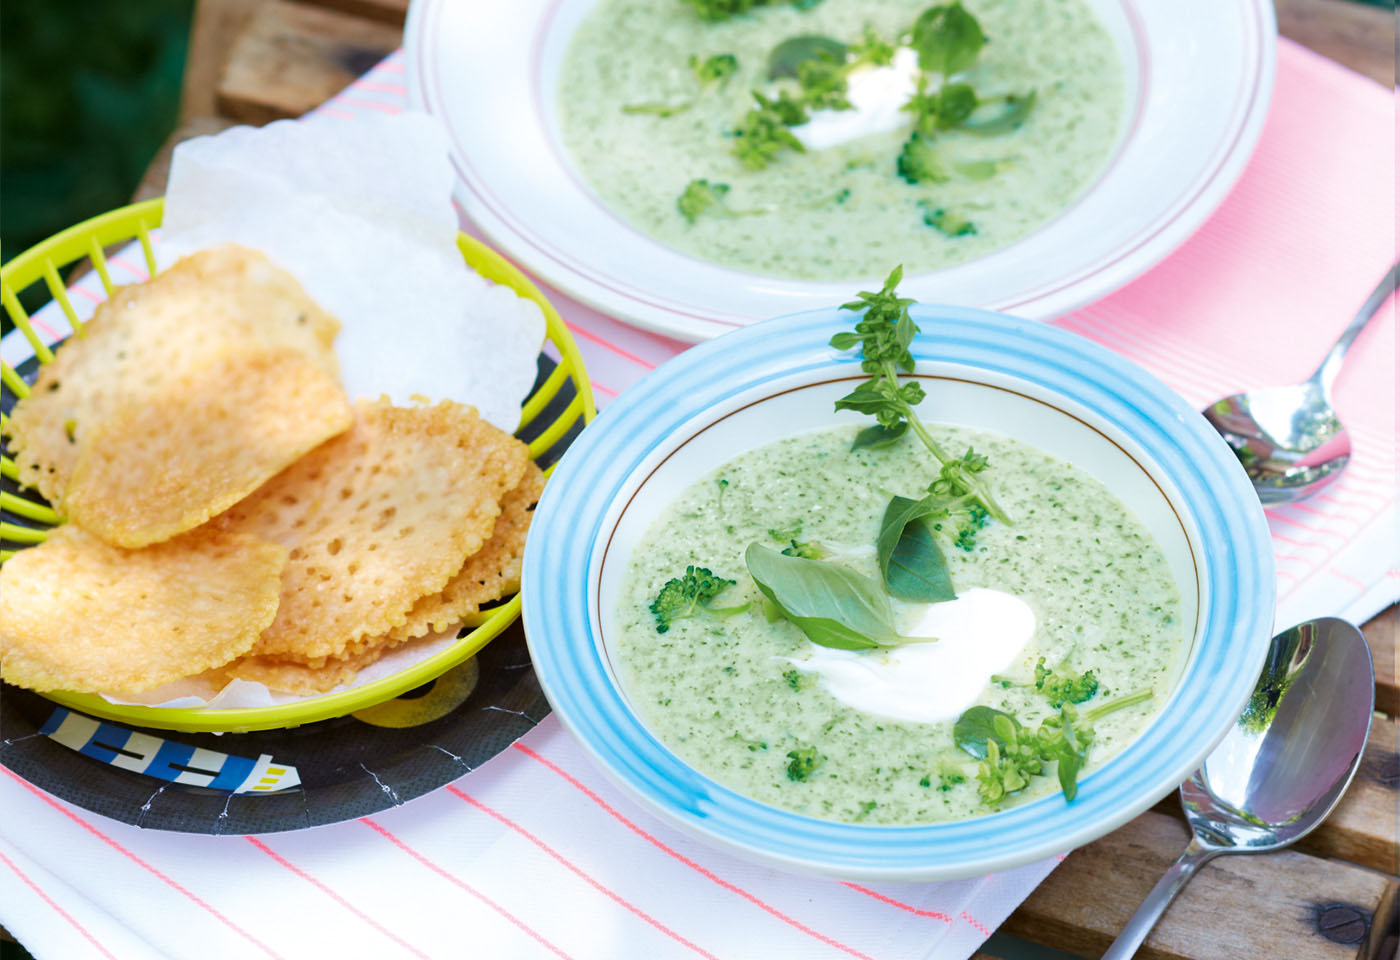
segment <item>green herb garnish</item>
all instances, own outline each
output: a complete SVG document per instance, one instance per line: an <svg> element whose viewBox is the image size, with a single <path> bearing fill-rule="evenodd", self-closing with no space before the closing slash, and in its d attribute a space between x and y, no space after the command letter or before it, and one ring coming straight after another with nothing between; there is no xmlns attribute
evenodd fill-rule
<svg viewBox="0 0 1400 960"><path fill-rule="evenodd" d="M1144 690L1108 702L1080 713L1066 703L1058 714L1047 718L1033 734L1009 713L984 706L976 706L961 714L954 726L954 741L957 747L980 761L976 775L979 785L979 795L986 803L995 805L1008 795L1025 788L1032 777L1041 773L1045 763L1055 762L1063 796L1071 802L1077 794L1077 777L1087 758L1087 751L1093 739L1093 723L1112 712L1142 703L1152 698L1152 691Z"/></svg>
<svg viewBox="0 0 1400 960"><path fill-rule="evenodd" d="M778 542L790 541L802 534L803 522L800 518L785 527L773 528L769 528L767 532L772 539Z"/></svg>
<svg viewBox="0 0 1400 960"><path fill-rule="evenodd" d="M691 7L701 19L709 21L722 21L747 13L754 8L771 5L774 0L680 0ZM790 5L799 10L809 10L820 4L821 0L789 0Z"/></svg>
<svg viewBox="0 0 1400 960"><path fill-rule="evenodd" d="M1045 657L1040 657L1035 667L1035 675L1034 686L1050 700L1052 706L1059 708L1065 703L1079 704L1088 700L1096 694L1099 684L1092 670L1086 671L1078 675L1063 675L1055 673L1045 666Z"/></svg>
<svg viewBox="0 0 1400 960"><path fill-rule="evenodd" d="M825 556L825 552L816 542L800 542L794 539L790 541L789 546L783 548L781 552L784 556L797 557L812 559L820 559Z"/></svg>
<svg viewBox="0 0 1400 960"><path fill-rule="evenodd" d="M741 605L725 607L712 606L713 600L727 588L735 585L735 581L719 577L707 568L687 566L684 576L667 581L649 607L655 618L658 633L666 633L674 621L693 617L703 613L724 617L743 612L752 605L747 602Z"/></svg>
<svg viewBox="0 0 1400 960"><path fill-rule="evenodd" d="M976 62L987 39L978 21L962 7L961 1L927 8L916 20L911 30L911 45L917 52L921 69L947 78L971 68Z"/></svg>
<svg viewBox="0 0 1400 960"><path fill-rule="evenodd" d="M977 234L977 228L973 222L955 213L951 213L942 207L935 207L927 201L920 201L919 205L924 211L922 222L949 237L956 237Z"/></svg>
<svg viewBox="0 0 1400 960"><path fill-rule="evenodd" d="M724 85L727 81L738 69L738 60L733 54L717 54L701 60L693 54L689 59L689 64L702 88L717 84Z"/></svg>
<svg viewBox="0 0 1400 960"><path fill-rule="evenodd" d="M782 674L784 679L792 690L799 692L812 686L816 681L816 677L814 674L804 673L796 669L789 669Z"/></svg>
<svg viewBox="0 0 1400 960"><path fill-rule="evenodd" d="M946 510L945 505L930 497L919 501L897 496L892 498L885 511L876 544L878 564L887 590L893 596L913 602L934 603L948 601L955 598L945 559L925 521L926 516Z"/></svg>
<svg viewBox="0 0 1400 960"><path fill-rule="evenodd" d="M1032 90L1023 95L1007 95L991 101L979 101L979 106L989 103L1000 103L1003 108L999 113L981 120L975 115L961 124L960 128L969 133L981 136L1000 135L1019 128L1027 118L1036 101L1036 92Z"/></svg>
<svg viewBox="0 0 1400 960"><path fill-rule="evenodd" d="M867 24L861 39L849 45L848 52L854 65L888 66L892 63L896 49L894 45L884 40L871 25Z"/></svg>
<svg viewBox="0 0 1400 960"><path fill-rule="evenodd" d="M677 200L677 208L689 223L693 224L700 215L708 211L724 211L728 215L734 215L724 207L724 199L730 189L729 185L724 183L712 183L705 179L696 179L689 182Z"/></svg>
<svg viewBox="0 0 1400 960"><path fill-rule="evenodd" d="M838 63L844 61L847 53L847 45L829 37L818 35L805 35L787 38L770 51L768 59L768 78L799 77L799 68L802 64L828 58L831 62Z"/></svg>
<svg viewBox="0 0 1400 960"><path fill-rule="evenodd" d="M979 99L974 89L966 83L945 83L934 93L927 92L927 77L921 74L915 95L900 109L911 112L915 115L915 131L931 136L938 131L948 130L964 124L979 105Z"/></svg>
<svg viewBox="0 0 1400 960"><path fill-rule="evenodd" d="M917 130L910 135L897 159L896 168L898 175L910 184L947 182L950 178L930 139Z"/></svg>
<svg viewBox="0 0 1400 960"><path fill-rule="evenodd" d="M783 106L782 98L775 102L769 101L756 91L754 97L757 105L746 113L739 128L733 133L735 141L731 151L747 169L763 169L773 162L782 151L790 149L800 153L805 151L803 144L791 133L780 109L788 111L786 115L793 116L790 107Z"/></svg>
<svg viewBox="0 0 1400 960"><path fill-rule="evenodd" d="M859 346L862 351L862 369L872 376L834 404L837 410L846 409L874 416L885 436L895 431L911 430L942 465L954 460L937 442L919 418L914 408L924 399L924 391L917 381L900 383L899 371L912 372L915 365L909 347L918 330L907 310L913 299L897 297L896 289L902 277L902 267L895 267L878 293L861 291L858 299L843 305L842 309L860 311L863 315L852 332L836 333L829 344L837 350L849 350ZM1002 523L1010 523L1010 519L1000 507L981 478L965 464L956 472L960 482L966 485L967 493L979 501L992 517Z"/></svg>
<svg viewBox="0 0 1400 960"><path fill-rule="evenodd" d="M787 776L789 780L797 782L805 782L824 760L814 745L803 748L795 749L787 753L787 757L790 761L787 766Z"/></svg>
<svg viewBox="0 0 1400 960"><path fill-rule="evenodd" d="M748 739L743 737L740 733L736 731L731 738L746 746L750 752L767 751L768 745L765 741Z"/></svg>

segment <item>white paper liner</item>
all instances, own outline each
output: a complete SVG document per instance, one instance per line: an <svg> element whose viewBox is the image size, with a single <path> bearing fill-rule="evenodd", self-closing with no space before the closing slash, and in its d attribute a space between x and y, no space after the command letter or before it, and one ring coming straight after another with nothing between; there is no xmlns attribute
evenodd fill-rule
<svg viewBox="0 0 1400 960"><path fill-rule="evenodd" d="M403 406L416 396L454 400L475 406L486 420L509 432L518 426L521 406L536 378L536 359L545 336L544 317L536 304L465 269L456 242L457 222L451 199L453 176L441 123L423 113L373 116L351 125L328 116L273 123L263 128L239 127L181 143L174 151L156 260L163 269L180 256L229 241L260 250L296 277L311 297L343 323L336 345L346 389L352 398L387 395Z"/></svg>

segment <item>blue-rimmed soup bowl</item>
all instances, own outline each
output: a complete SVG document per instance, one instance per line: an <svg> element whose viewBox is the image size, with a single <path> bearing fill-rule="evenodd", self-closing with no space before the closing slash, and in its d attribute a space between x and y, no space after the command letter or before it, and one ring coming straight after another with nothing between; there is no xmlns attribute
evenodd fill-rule
<svg viewBox="0 0 1400 960"><path fill-rule="evenodd" d="M851 329L856 316L836 309L802 313L759 323L697 346L658 369L614 402L578 439L559 465L536 511L524 559L523 617L535 669L558 716L609 774L644 804L692 833L751 858L784 868L856 880L935 880L989 873L1057 854L1089 842L1147 809L1191 773L1238 718L1256 681L1272 630L1274 587L1272 553L1262 510L1232 452L1194 410L1150 374L1105 349L1059 329L973 309L917 305L910 309L921 330L911 348L926 398L920 408L922 419L1001 433L1075 465L1104 483L1139 519L1160 544L1179 590L1187 636L1171 685L1154 720L1126 748L1083 778L1072 803L1057 793L968 820L909 826L874 826L817 819L754 801L696 771L665 746L640 719L614 669L619 599L632 551L659 515L694 481L743 452L803 431L868 421L854 413L833 411L833 402L866 377L853 354L829 347L832 334Z"/></svg>

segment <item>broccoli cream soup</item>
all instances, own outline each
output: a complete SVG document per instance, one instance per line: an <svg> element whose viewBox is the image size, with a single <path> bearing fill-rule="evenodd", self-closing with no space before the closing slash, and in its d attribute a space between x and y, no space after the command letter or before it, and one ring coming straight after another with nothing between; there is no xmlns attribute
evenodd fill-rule
<svg viewBox="0 0 1400 960"><path fill-rule="evenodd" d="M705 0L601 0L578 27L560 67L557 114L565 149L603 203L640 230L693 257L764 275L831 281L871 276L900 259L914 273L952 266L1011 244L1064 210L1097 177L1118 138L1124 112L1122 68L1111 38L1082 0L981 0L930 6L926 0L836 0L739 4Z"/></svg>
<svg viewBox="0 0 1400 960"><path fill-rule="evenodd" d="M648 727L685 761L723 785L768 804L817 817L873 824L915 824L971 817L1057 791L1071 802L1081 778L1125 747L1163 706L1184 644L1179 595L1163 553L1140 523L1094 478L1023 443L996 435L937 425L930 429L944 451L968 451L941 464L911 433L883 446L852 448L858 431L845 427L795 436L746 453L691 486L650 529L631 560L616 619L621 633L612 645L624 690Z"/></svg>

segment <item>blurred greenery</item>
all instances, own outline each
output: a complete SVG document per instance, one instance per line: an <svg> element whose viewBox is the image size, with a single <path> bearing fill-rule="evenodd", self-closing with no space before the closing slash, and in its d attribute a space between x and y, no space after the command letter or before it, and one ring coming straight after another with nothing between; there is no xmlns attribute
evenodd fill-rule
<svg viewBox="0 0 1400 960"><path fill-rule="evenodd" d="M11 0L0 4L0 202L0 257L6 260L62 228L128 202L151 159L178 122L180 90L194 0Z"/></svg>

